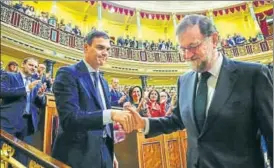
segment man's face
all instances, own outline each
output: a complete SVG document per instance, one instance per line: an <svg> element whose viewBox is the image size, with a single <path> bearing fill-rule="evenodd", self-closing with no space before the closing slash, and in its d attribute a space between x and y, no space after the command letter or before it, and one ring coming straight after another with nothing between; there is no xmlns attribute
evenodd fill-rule
<svg viewBox="0 0 274 168"><path fill-rule="evenodd" d="M36 60L30 59L24 64L23 62L22 67L22 71L25 75L30 76L37 72L38 62Z"/></svg>
<svg viewBox="0 0 274 168"><path fill-rule="evenodd" d="M198 25L188 27L184 32L182 32L178 37L181 53L186 61L190 64L193 70L198 72L202 72L206 71L211 68L213 60L214 60L215 56L213 50L217 47L216 38L217 33L213 33L211 36L207 37L201 34L200 29Z"/></svg>
<svg viewBox="0 0 274 168"><path fill-rule="evenodd" d="M117 79L113 79L112 81L112 85L113 89L117 90L119 86L119 80Z"/></svg>
<svg viewBox="0 0 274 168"><path fill-rule="evenodd" d="M10 71L13 72L17 72L18 68L18 66L13 64L9 66Z"/></svg>
<svg viewBox="0 0 274 168"><path fill-rule="evenodd" d="M98 38L94 38L91 45L87 44L84 45L85 60L88 62L91 67L97 70L99 67L104 65L107 60L107 59L109 55L110 47L110 41L109 39L105 39L102 37Z"/></svg>
<svg viewBox="0 0 274 168"><path fill-rule="evenodd" d="M47 67L43 64L39 64L38 67L38 72L39 74L43 74L45 72L46 68Z"/></svg>

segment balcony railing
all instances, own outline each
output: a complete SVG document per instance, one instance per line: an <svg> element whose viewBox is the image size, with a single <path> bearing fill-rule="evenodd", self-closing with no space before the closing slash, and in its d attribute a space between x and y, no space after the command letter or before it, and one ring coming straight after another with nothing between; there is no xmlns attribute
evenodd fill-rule
<svg viewBox="0 0 274 168"><path fill-rule="evenodd" d="M27 15L1 2L1 22L8 24L27 32L31 34L39 37L59 44L68 47L78 50L82 53L83 47L83 37L79 36L73 34L56 28L48 24L43 22L38 19ZM145 62L168 63L179 63L184 62L183 57L176 51L151 51L147 50L137 49L115 46L113 46L111 50L110 57L127 60L140 61ZM256 54L261 52L265 52L272 50L273 46L272 40L272 36L266 40L234 47L225 48L221 48L220 51L224 54L230 57L236 57L249 55Z"/></svg>
<svg viewBox="0 0 274 168"><path fill-rule="evenodd" d="M30 168L60 168L70 168L67 165L57 160L29 145L11 135L4 131L4 130L0 129L0 135L1 143L2 145L0 150L1 154L1 163L0 167L6 168L11 167L25 168L25 166L17 160L16 160L14 156L15 152L23 154L27 157L29 161L28 166Z"/></svg>

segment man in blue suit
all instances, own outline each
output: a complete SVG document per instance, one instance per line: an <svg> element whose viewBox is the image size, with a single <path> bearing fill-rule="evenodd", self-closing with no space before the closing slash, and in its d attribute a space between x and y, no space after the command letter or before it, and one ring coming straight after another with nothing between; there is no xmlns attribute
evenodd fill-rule
<svg viewBox="0 0 274 168"><path fill-rule="evenodd" d="M124 96L119 90L119 79L115 78L113 78L112 81L112 86L110 94L111 94L111 106L123 107L124 102L128 101L127 100L127 95L124 94Z"/></svg>
<svg viewBox="0 0 274 168"><path fill-rule="evenodd" d="M45 86L41 84L39 80L34 81L31 77L36 71L38 63L36 59L32 58L27 58L23 60L22 67L22 71L18 73L6 72L1 72L1 91L0 98L2 99L2 103L0 107L1 115L0 114L1 124L1 128L12 135L21 140L25 140L24 138L29 135L33 134L37 130L38 124L38 109L45 106L45 101L44 92L46 88ZM27 143L32 143L28 141Z"/></svg>
<svg viewBox="0 0 274 168"><path fill-rule="evenodd" d="M125 111L111 110L109 88L107 82L99 73L99 67L104 65L109 55L110 49L110 38L105 32L97 31L92 31L84 38L84 59L76 64L69 66L60 68L57 73L53 87L56 103L60 121L60 125L54 146L52 156L74 168L112 168L113 166L117 167L118 163L113 154L113 128L112 121L119 122L123 127L126 132L131 132L134 128L134 121L131 112Z"/></svg>
<svg viewBox="0 0 274 168"><path fill-rule="evenodd" d="M264 162L260 148L260 139L257 135L259 129L265 138L268 149L268 153L272 162L273 145L273 80L269 70L265 65L231 60L221 54L217 51L218 37L218 33L215 27L210 20L206 16L198 15L189 15L184 17L178 26L176 32L180 46L182 55L186 61L190 64L193 71L188 72L179 77L177 86L178 93L177 104L171 116L159 118L140 118L136 112L135 117L138 122L138 128L143 128L147 138L165 133L166 134L186 128L188 138L187 165L188 168L264 168Z"/></svg>

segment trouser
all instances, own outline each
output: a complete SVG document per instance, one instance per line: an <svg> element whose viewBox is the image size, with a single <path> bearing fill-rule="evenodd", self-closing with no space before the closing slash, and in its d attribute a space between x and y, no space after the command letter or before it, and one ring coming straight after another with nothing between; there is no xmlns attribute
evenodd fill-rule
<svg viewBox="0 0 274 168"><path fill-rule="evenodd" d="M102 163L102 168L113 168L113 140L111 138L107 137L103 138L102 137L102 141L105 143L102 143L101 149Z"/></svg>

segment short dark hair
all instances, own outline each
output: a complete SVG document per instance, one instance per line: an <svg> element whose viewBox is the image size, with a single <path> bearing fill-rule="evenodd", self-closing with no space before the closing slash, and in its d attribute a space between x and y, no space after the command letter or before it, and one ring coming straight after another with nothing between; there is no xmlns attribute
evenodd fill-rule
<svg viewBox="0 0 274 168"><path fill-rule="evenodd" d="M91 45L94 38L101 38L101 37L105 39L110 39L110 38L107 33L106 33L102 31L94 30L90 32L89 32L84 39L84 43L87 44Z"/></svg>
<svg viewBox="0 0 274 168"><path fill-rule="evenodd" d="M216 28L212 22L209 18L203 15L193 14L191 15L186 15L178 25L176 29L176 36L177 36L186 30L188 27L196 25L200 25L199 26L201 33L202 34L207 37L211 35L212 33L217 32Z"/></svg>
<svg viewBox="0 0 274 168"><path fill-rule="evenodd" d="M18 66L18 63L14 61L10 61L7 66L8 66L8 67L12 65L17 66Z"/></svg>
<svg viewBox="0 0 274 168"><path fill-rule="evenodd" d="M38 59L32 57L28 57L23 60L23 64L25 64L30 60L34 60L38 63L39 63Z"/></svg>

